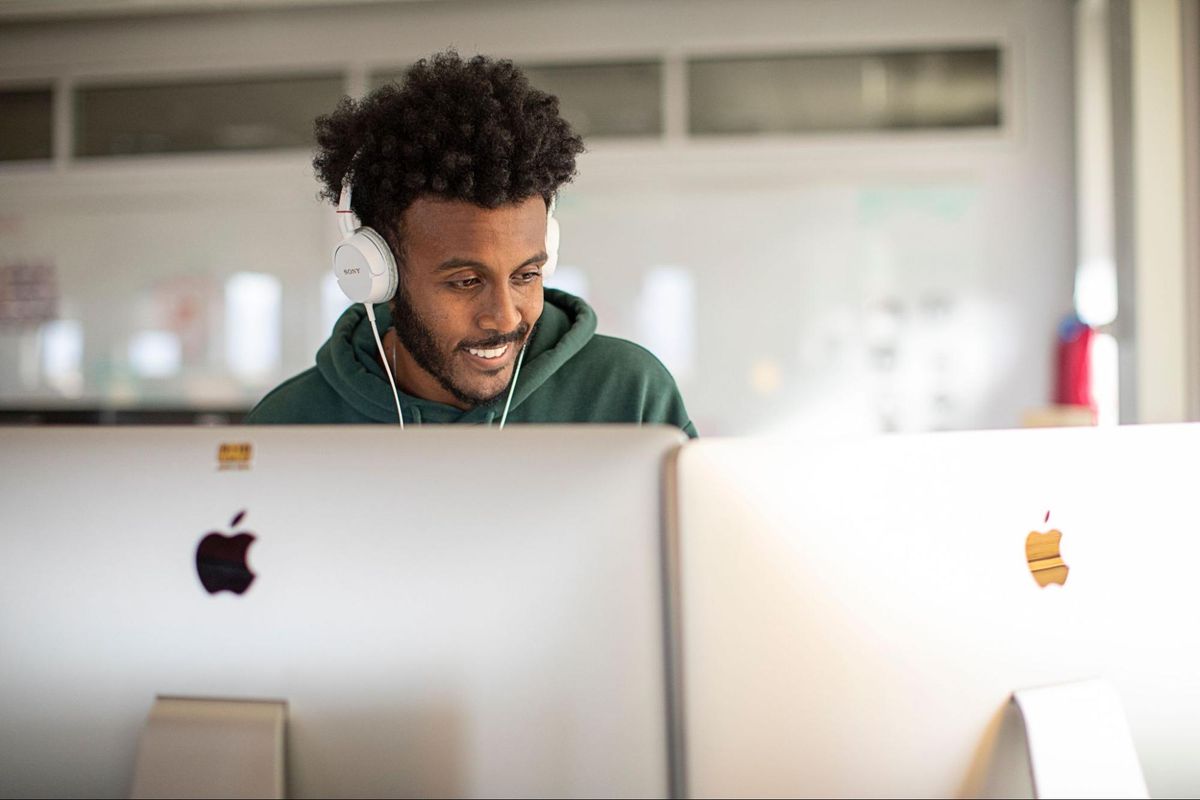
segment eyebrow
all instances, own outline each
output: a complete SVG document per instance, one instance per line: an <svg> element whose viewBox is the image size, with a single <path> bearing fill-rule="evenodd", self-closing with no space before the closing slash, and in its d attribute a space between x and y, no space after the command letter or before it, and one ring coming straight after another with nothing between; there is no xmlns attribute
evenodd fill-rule
<svg viewBox="0 0 1200 800"><path fill-rule="evenodd" d="M490 267L486 264L470 259L455 257L442 262L435 268L435 272L441 273L468 267L489 271ZM540 261L545 261L548 257L545 251L540 251L515 267L512 271L518 270L524 267L532 265Z"/></svg>

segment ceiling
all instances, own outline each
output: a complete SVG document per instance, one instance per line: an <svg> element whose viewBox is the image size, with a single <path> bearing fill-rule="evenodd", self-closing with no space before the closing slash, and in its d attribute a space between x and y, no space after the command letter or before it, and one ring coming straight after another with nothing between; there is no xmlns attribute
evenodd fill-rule
<svg viewBox="0 0 1200 800"><path fill-rule="evenodd" d="M201 13L315 7L397 3L430 2L434 0L29 0L0 0L0 23L54 21L141 16L156 16L185 13Z"/></svg>

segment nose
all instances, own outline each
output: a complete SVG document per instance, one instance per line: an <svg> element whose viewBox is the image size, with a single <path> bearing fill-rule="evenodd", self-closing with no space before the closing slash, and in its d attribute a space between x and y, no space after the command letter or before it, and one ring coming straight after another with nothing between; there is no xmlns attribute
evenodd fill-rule
<svg viewBox="0 0 1200 800"><path fill-rule="evenodd" d="M521 316L512 287L506 282L497 282L492 285L491 291L486 293L483 301L485 305L477 316L477 322L481 329L507 334L515 330L521 322Z"/></svg>

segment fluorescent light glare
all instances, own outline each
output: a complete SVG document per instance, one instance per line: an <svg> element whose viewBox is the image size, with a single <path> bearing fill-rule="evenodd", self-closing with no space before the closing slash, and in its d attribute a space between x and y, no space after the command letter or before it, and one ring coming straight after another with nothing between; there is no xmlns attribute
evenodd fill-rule
<svg viewBox="0 0 1200 800"><path fill-rule="evenodd" d="M279 279L270 274L243 272L228 277L225 288L225 347L227 363L234 374L244 380L259 382L269 377L279 369L281 361L281 313L282 287Z"/></svg>
<svg viewBox="0 0 1200 800"><path fill-rule="evenodd" d="M131 338L128 349L128 358L133 372L140 377L158 379L169 378L179 373L182 360L182 350L179 337L172 332L157 330L145 330L137 333Z"/></svg>
<svg viewBox="0 0 1200 800"><path fill-rule="evenodd" d="M695 281L690 271L679 266L659 266L649 270L645 276L641 292L637 301L637 322L640 342L659 358L677 380L682 381L690 377L695 366L696 322L696 296Z"/></svg>
<svg viewBox="0 0 1200 800"><path fill-rule="evenodd" d="M82 368L84 337L82 323L77 320L60 319L48 322L41 326L40 335L41 369L47 383L64 394L74 396L81 394L83 385Z"/></svg>
<svg viewBox="0 0 1200 800"><path fill-rule="evenodd" d="M1117 279L1115 265L1110 259L1093 259L1082 264L1077 270L1074 297L1075 311L1080 320L1093 327L1100 327L1112 323L1117 316L1118 306Z"/></svg>

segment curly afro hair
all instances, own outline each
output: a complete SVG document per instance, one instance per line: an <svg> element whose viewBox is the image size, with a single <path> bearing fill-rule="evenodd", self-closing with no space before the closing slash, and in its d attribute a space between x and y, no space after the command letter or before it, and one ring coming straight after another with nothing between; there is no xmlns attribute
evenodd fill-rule
<svg viewBox="0 0 1200 800"><path fill-rule="evenodd" d="M512 61L477 56L465 60L452 50L419 61L407 70L402 83L386 84L357 102L346 96L332 113L316 118L317 149L313 164L324 189L320 194L336 204L345 178L351 180L353 209L363 224L376 229L397 249L400 217L417 197L428 195L494 208L540 195L547 200L576 174L575 157L584 150L582 140L559 114L557 98L533 88Z"/></svg>

